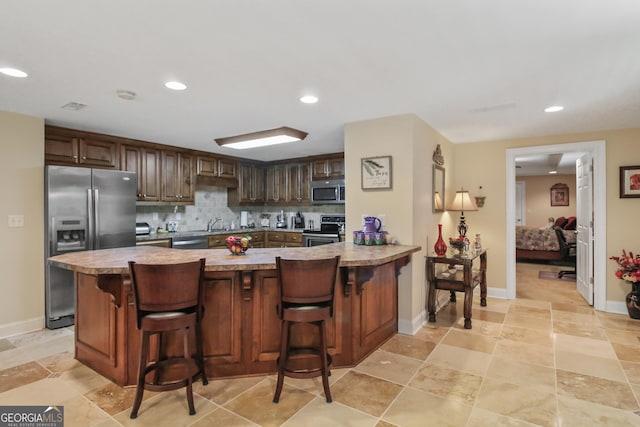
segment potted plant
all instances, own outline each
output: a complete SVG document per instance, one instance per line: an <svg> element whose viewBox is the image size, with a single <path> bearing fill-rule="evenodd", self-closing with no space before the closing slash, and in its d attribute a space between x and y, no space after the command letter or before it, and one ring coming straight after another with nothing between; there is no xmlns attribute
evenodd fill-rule
<svg viewBox="0 0 640 427"><path fill-rule="evenodd" d="M631 252L622 251L622 256L613 256L609 258L618 264L618 269L615 274L618 278L631 283L632 289L626 297L626 303L629 315L632 319L640 319L640 254L635 255Z"/></svg>

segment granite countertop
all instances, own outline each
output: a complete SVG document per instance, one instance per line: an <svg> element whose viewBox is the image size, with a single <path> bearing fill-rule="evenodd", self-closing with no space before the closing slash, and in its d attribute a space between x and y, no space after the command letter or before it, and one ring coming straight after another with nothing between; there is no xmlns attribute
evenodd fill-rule
<svg viewBox="0 0 640 427"><path fill-rule="evenodd" d="M261 227L257 228L252 228L228 230L218 230L210 232L204 230L184 231L161 233L154 232L148 235L136 235L136 241L140 241L165 239L180 237L190 237L214 235L240 235L253 232L272 231L276 231L296 233L302 233L304 229L289 229L291 228L284 229L272 227Z"/></svg>
<svg viewBox="0 0 640 427"><path fill-rule="evenodd" d="M325 258L340 255L342 267L375 266L399 259L421 250L421 246L398 245L364 246L346 242L325 245L297 248L250 248L245 255L234 256L226 249L199 249L183 250L144 246L77 252L54 256L48 259L53 265L86 274L128 274L128 260L143 263L176 263L196 260L203 257L207 259L205 271L275 270L275 257L280 256L284 258L299 259Z"/></svg>

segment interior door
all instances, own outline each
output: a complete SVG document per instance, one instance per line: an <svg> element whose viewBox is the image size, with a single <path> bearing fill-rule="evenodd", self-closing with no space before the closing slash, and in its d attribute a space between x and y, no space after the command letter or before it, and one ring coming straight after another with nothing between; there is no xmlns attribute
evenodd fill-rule
<svg viewBox="0 0 640 427"><path fill-rule="evenodd" d="M585 154L576 161L577 197L576 205L577 221L577 253L576 274L577 272L576 284L577 290L590 305L593 305L594 297L593 274L593 192L592 188L593 176L593 164L591 154Z"/></svg>

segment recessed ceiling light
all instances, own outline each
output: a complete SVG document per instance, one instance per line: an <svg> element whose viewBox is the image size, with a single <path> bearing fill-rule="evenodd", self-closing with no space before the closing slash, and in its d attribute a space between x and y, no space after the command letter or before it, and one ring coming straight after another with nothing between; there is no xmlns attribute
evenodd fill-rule
<svg viewBox="0 0 640 427"><path fill-rule="evenodd" d="M545 107L544 111L549 113L554 112L558 112L563 110L565 108L562 106L550 106L546 108Z"/></svg>
<svg viewBox="0 0 640 427"><path fill-rule="evenodd" d="M8 76L22 78L26 77L29 75L27 73L21 70L13 68L0 68L0 73L2 73Z"/></svg>
<svg viewBox="0 0 640 427"><path fill-rule="evenodd" d="M302 97L301 96L300 101L303 103L311 104L316 103L318 102L318 98L316 96L310 95L306 95Z"/></svg>
<svg viewBox="0 0 640 427"><path fill-rule="evenodd" d="M175 90L184 90L188 87L185 84L177 81L170 81L165 83L165 86L170 89Z"/></svg>

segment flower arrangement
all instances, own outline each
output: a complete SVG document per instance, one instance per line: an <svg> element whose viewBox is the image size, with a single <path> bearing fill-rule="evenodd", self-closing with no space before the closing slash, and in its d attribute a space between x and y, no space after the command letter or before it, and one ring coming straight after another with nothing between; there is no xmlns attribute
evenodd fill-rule
<svg viewBox="0 0 640 427"><path fill-rule="evenodd" d="M611 256L610 259L616 261L619 267L615 274L619 278L631 283L636 284L640 283L640 254L635 255L631 252L622 251L622 256Z"/></svg>
<svg viewBox="0 0 640 427"><path fill-rule="evenodd" d="M449 246L454 249L458 250L461 254L465 253L469 246L469 239L464 236L459 236L455 239L451 238L449 238Z"/></svg>

